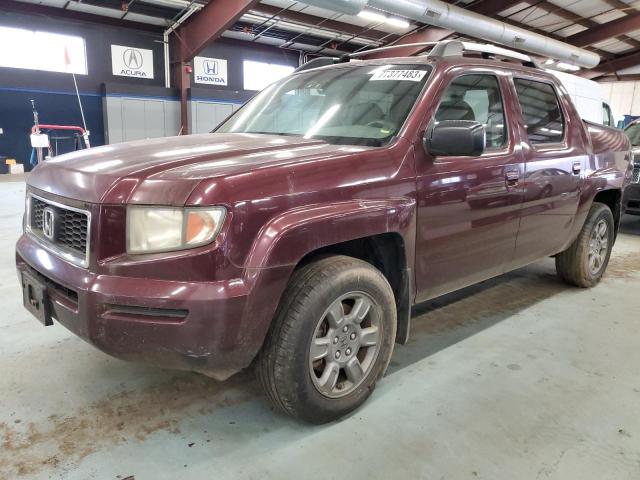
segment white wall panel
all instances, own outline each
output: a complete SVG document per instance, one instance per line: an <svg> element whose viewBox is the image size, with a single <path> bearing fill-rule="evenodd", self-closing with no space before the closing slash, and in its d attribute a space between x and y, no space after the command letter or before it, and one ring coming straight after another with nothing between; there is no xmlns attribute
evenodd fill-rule
<svg viewBox="0 0 640 480"><path fill-rule="evenodd" d="M103 111L105 131L105 142L109 144L142 139L178 135L180 131L180 102L173 100L138 98L108 96L103 99ZM192 133L208 133L222 122L241 106L236 104L201 101L191 101L189 108L189 118Z"/></svg>
<svg viewBox="0 0 640 480"><path fill-rule="evenodd" d="M103 101L103 111L106 143L116 143L142 139L178 135L180 127L180 110L178 101L159 99L135 98L107 96Z"/></svg>
<svg viewBox="0 0 640 480"><path fill-rule="evenodd" d="M609 103L616 116L629 115L640 115L640 82L611 82L603 84L605 95L608 96Z"/></svg>
<svg viewBox="0 0 640 480"><path fill-rule="evenodd" d="M153 138L166 136L164 116L165 104L164 100L145 100L144 103L145 115L144 122L145 138Z"/></svg>
<svg viewBox="0 0 640 480"><path fill-rule="evenodd" d="M146 138L145 131L145 100L123 98L122 103L122 114L123 142L142 139Z"/></svg>
<svg viewBox="0 0 640 480"><path fill-rule="evenodd" d="M216 127L221 123L239 107L235 104L200 101L195 101L191 100L191 133L207 133Z"/></svg>

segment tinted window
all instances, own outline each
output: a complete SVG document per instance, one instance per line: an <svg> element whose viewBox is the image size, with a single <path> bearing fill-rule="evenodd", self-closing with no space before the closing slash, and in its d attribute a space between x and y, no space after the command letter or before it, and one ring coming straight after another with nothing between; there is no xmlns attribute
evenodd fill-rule
<svg viewBox="0 0 640 480"><path fill-rule="evenodd" d="M487 148L493 148L503 146L506 142L505 118L500 89L496 78L489 75L465 75L454 80L447 88L435 116L436 121L451 120L472 120L484 125L487 133Z"/></svg>
<svg viewBox="0 0 640 480"><path fill-rule="evenodd" d="M603 103L603 121L604 125L611 127L615 127L612 113L610 107L605 103Z"/></svg>
<svg viewBox="0 0 640 480"><path fill-rule="evenodd" d="M555 90L550 84L534 81L515 78L514 82L519 99L529 140L533 144L562 142L564 130L564 121Z"/></svg>

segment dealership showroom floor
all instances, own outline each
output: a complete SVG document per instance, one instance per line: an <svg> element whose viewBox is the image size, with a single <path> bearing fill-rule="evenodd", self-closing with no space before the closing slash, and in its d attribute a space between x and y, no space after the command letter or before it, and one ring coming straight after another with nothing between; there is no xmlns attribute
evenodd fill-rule
<svg viewBox="0 0 640 480"><path fill-rule="evenodd" d="M417 307L410 343L396 348L388 373L367 403L347 419L316 428L273 413L250 373L242 373L221 384L197 374L170 371L112 359L81 340L59 325L43 328L23 308L14 265L13 246L21 231L24 182L0 182L0 301L5 312L0 318L0 353L2 405L0 412L0 478L69 479L177 478L262 479L418 478L431 479L544 479L619 480L640 478L640 358L639 339L640 280L640 217L625 217L606 277L593 291L569 287L557 280L552 260L544 261Z"/></svg>
<svg viewBox="0 0 640 480"><path fill-rule="evenodd" d="M0 0L0 480L640 480L640 0Z"/></svg>

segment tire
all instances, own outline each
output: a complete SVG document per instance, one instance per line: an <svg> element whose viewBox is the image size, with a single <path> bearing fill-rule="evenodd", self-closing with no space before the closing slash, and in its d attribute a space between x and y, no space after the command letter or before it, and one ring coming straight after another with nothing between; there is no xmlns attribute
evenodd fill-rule
<svg viewBox="0 0 640 480"><path fill-rule="evenodd" d="M291 416L311 423L320 424L335 420L351 412L365 402L372 392L378 380L384 375L393 351L397 326L395 302L393 292L385 277L368 263L347 256L329 256L305 265L295 271L281 300L270 331L257 360L257 375L271 403L279 410Z"/></svg>
<svg viewBox="0 0 640 480"><path fill-rule="evenodd" d="M578 237L568 249L556 256L556 269L560 278L567 283L578 287L587 288L595 286L601 279L608 265L614 241L614 235L615 227L613 214L608 206L595 201L590 210L584 225ZM606 226L606 232L602 233L603 224Z"/></svg>

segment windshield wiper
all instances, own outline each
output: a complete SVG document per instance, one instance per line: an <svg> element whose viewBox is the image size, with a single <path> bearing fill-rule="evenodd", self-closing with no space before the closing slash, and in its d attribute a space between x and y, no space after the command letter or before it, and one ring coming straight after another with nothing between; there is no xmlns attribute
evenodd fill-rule
<svg viewBox="0 0 640 480"><path fill-rule="evenodd" d="M238 133L259 134L269 135L282 136L290 136L299 137L303 135L301 134L290 133L284 132L277 132L251 131L248 131L244 132L235 132Z"/></svg>

